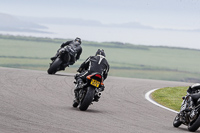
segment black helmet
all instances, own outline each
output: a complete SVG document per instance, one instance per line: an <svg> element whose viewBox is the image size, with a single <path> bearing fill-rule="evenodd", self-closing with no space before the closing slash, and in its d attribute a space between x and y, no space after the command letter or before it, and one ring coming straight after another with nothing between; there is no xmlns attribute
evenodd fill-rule
<svg viewBox="0 0 200 133"><path fill-rule="evenodd" d="M200 89L200 84L198 83L196 83L192 85L191 88L193 88Z"/></svg>
<svg viewBox="0 0 200 133"><path fill-rule="evenodd" d="M81 45L81 39L78 37L76 37L75 42L78 41Z"/></svg>
<svg viewBox="0 0 200 133"><path fill-rule="evenodd" d="M105 53L103 49L98 49L96 53L96 57L97 55L101 55L105 57L106 57Z"/></svg>

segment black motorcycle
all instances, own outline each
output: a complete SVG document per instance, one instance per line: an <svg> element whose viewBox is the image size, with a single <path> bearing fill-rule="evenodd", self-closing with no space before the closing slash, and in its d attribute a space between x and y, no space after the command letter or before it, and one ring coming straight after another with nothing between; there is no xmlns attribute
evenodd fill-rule
<svg viewBox="0 0 200 133"><path fill-rule="evenodd" d="M195 132L200 126L200 100L198 95L198 97L195 95L190 95L183 97L183 101L181 107L181 111L178 113L173 122L173 126L175 127L179 127L182 124L186 125L187 127L188 125L188 130L192 132ZM195 101L194 102L194 106L193 108L189 107L191 106L191 100Z"/></svg>
<svg viewBox="0 0 200 133"><path fill-rule="evenodd" d="M48 70L47 69L48 74L54 74L58 71L63 70L65 70L66 67L69 66L69 63L71 59L71 57L75 57L76 52L73 48L69 46L65 46L64 48L60 49L58 54L57 55L56 59L51 62L53 63L50 63L50 66Z"/></svg>
<svg viewBox="0 0 200 133"><path fill-rule="evenodd" d="M93 101L96 101L97 102L100 97L101 93L100 94L99 89L103 84L104 86L103 81L103 79L101 74L99 73L92 73L91 75L87 76L86 81L84 84L82 89L80 89L76 97L77 97L78 102L74 102L73 104L73 108L74 106L75 108L79 106L79 109L82 111L84 111L88 109L89 105L91 105ZM77 86L76 82L75 83Z"/></svg>

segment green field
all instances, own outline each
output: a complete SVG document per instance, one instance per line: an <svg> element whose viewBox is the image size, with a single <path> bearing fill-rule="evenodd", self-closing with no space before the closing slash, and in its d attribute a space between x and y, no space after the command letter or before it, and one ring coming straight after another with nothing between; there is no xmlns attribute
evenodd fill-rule
<svg viewBox="0 0 200 133"><path fill-rule="evenodd" d="M188 88L188 86L183 86L185 87L168 87L159 89L152 93L152 95L151 95L154 100L160 104L171 109L178 111L180 111L181 104L183 100L182 101L182 97L186 95L187 94L186 92Z"/></svg>
<svg viewBox="0 0 200 133"><path fill-rule="evenodd" d="M165 47L160 47L146 46L131 44L125 44L118 42L101 42L103 43L84 41L84 38L82 43L83 51L80 59L76 62L74 66L71 66L64 71L66 72L75 73L80 64L90 55L94 55L97 49L101 48L105 50L108 61L110 65L110 71L109 75L113 76L128 77L137 78L154 79L174 81L195 82L200 82L200 73L199 69L200 63L197 59L200 55L200 50L186 49L181 48ZM50 61L50 57L54 56L61 43L71 39L45 38L28 37L20 36L0 35L0 66L7 67L28 69L41 70L47 71Z"/></svg>

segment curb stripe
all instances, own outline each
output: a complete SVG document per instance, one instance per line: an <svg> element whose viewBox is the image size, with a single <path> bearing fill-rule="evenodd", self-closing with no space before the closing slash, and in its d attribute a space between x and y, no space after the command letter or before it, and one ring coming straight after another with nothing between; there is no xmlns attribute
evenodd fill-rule
<svg viewBox="0 0 200 133"><path fill-rule="evenodd" d="M145 94L145 99L146 99L152 103L160 107L175 113L179 113L176 111L171 109L159 104L151 99L150 97L151 93L152 93L157 90L160 88L155 89L151 90Z"/></svg>

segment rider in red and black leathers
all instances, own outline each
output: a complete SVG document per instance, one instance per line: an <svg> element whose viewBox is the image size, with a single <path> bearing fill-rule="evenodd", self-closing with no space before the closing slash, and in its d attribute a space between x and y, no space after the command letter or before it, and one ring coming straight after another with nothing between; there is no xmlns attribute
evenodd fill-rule
<svg viewBox="0 0 200 133"><path fill-rule="evenodd" d="M79 59L82 52L81 41L81 39L77 37L75 40L68 41L64 43L61 44L61 46L57 51L56 55L55 56L51 58L51 60L55 60L57 57L60 50L63 50L61 49L68 45L71 46L71 47L74 51L70 53L74 53L70 55L71 59L69 62L70 63L65 65L73 65L75 62L76 61Z"/></svg>
<svg viewBox="0 0 200 133"><path fill-rule="evenodd" d="M81 65L77 71L82 73L75 76L75 78L77 82L77 85L78 83L76 90L75 88L75 92L81 88L82 83L86 81L86 77L92 73L94 72L98 72L102 74L103 75L103 79L104 81L107 77L109 70L109 65L105 57L105 53L104 50L97 49L99 50L97 51L95 56L91 56L86 59ZM101 88L102 89L101 91L105 90L103 89L105 88Z"/></svg>

